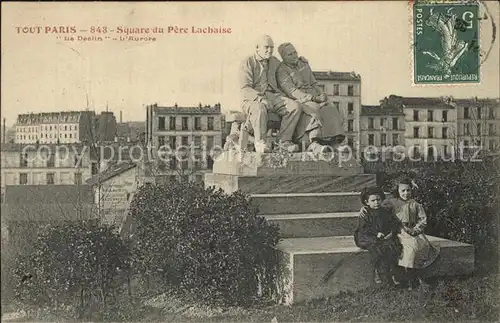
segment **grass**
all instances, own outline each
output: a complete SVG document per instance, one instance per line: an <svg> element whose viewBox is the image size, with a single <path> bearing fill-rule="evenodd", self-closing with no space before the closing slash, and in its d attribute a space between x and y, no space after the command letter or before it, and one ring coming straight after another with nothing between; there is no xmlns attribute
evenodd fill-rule
<svg viewBox="0 0 500 323"><path fill-rule="evenodd" d="M270 322L274 320L280 322L360 321L369 322L379 321L456 322L494 322L499 321L498 286L498 276L474 277L459 279L443 279L430 281L428 286L416 290L371 288L355 293L348 292L326 299L320 299L291 306L261 305L250 308L234 307L215 307L201 305L176 293L168 292L138 296L131 302L126 298L119 304L100 315L94 317L93 321L123 321L162 322L171 321L198 322ZM31 321L67 321L69 318L46 313Z"/></svg>

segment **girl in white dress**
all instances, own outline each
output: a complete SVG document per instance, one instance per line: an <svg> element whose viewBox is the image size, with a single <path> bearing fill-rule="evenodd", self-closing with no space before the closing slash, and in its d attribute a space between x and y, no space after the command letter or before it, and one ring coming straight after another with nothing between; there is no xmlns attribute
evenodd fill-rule
<svg viewBox="0 0 500 323"><path fill-rule="evenodd" d="M405 267L409 280L409 289L413 289L414 285L423 283L419 270L428 266L434 262L439 255L440 249L431 243L424 234L424 230L427 223L427 219L423 206L412 198L412 188L414 184L411 180L405 178L396 182L395 198L387 199L384 204L387 208L392 208L402 224L402 229L398 236L403 246L403 250L399 262L399 266Z"/></svg>

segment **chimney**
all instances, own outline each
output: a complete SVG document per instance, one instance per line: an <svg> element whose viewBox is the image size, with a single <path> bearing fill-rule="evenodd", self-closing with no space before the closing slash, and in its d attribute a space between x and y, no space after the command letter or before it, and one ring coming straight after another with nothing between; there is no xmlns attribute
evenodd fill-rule
<svg viewBox="0 0 500 323"><path fill-rule="evenodd" d="M120 123L122 123L122 110L120 110Z"/></svg>

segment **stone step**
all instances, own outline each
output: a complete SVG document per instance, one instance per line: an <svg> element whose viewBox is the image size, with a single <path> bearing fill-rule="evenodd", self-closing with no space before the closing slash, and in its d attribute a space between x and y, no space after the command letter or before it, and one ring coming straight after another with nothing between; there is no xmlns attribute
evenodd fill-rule
<svg viewBox="0 0 500 323"><path fill-rule="evenodd" d="M317 213L295 214L270 214L262 216L270 223L278 225L280 229L280 236L283 238L297 238L320 237L343 236L352 235L357 226L358 220L358 212L334 212L332 213Z"/></svg>
<svg viewBox="0 0 500 323"><path fill-rule="evenodd" d="M287 305L317 298L333 296L343 291L357 291L373 285L373 268L370 261L368 252L360 249L355 246L352 236L339 236L337 237L297 238L285 239L280 242L278 246L282 262L283 275L279 281L279 301ZM428 236L429 240L441 248L440 254L436 261L423 271L423 275L428 277L451 276L462 276L471 274L474 270L474 249L472 245L435 237ZM329 272L336 268L335 272L330 277Z"/></svg>
<svg viewBox="0 0 500 323"><path fill-rule="evenodd" d="M261 176L257 177L232 175L212 173L206 173L204 181L207 187L213 186L220 188L229 193L239 190L247 194L280 193L307 193L315 192L319 193L328 192L340 192L359 191L366 187L376 186L376 176L372 174L358 174L347 176L317 175L296 175L292 174L288 175Z"/></svg>
<svg viewBox="0 0 500 323"><path fill-rule="evenodd" d="M259 214L293 214L316 213L339 212L353 212L358 211L362 206L359 192L330 192L326 193L286 193L264 194L250 194L251 203L259 208Z"/></svg>
<svg viewBox="0 0 500 323"><path fill-rule="evenodd" d="M317 175L340 176L349 176L363 173L363 168L359 162L352 156L345 157L340 157L336 154L319 157L314 156L309 153L299 153L287 154L246 152L241 152L234 150L229 151L225 151L214 157L213 173L230 175L249 176L292 175Z"/></svg>

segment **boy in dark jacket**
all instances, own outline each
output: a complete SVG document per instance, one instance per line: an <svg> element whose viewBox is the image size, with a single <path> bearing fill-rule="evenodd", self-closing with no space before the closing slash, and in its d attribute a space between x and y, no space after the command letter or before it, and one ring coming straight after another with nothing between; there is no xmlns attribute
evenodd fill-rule
<svg viewBox="0 0 500 323"><path fill-rule="evenodd" d="M398 260L402 251L402 246L397 235L400 232L401 224L397 217L391 212L385 208L381 207L382 203L385 198L385 195L382 189L378 187L364 189L361 195L362 203L368 207L368 215L364 217L359 217L358 227L354 236L356 245L360 248L368 250L375 269L375 283L380 284L382 281L380 274L387 278L391 276L393 285L400 285L395 276Z"/></svg>

